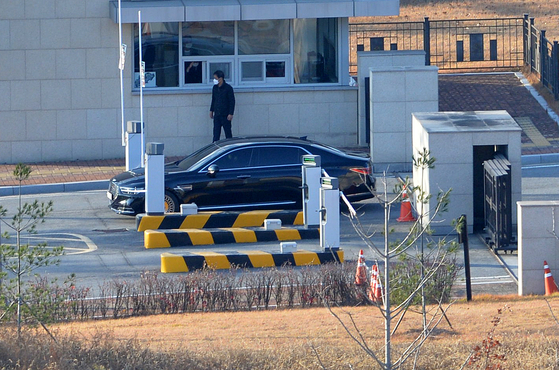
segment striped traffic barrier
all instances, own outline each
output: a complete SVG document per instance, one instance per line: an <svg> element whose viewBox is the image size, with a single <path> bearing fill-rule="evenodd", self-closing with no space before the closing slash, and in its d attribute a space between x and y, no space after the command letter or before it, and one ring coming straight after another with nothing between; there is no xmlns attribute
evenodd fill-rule
<svg viewBox="0 0 559 370"><path fill-rule="evenodd" d="M213 228L242 227L261 227L266 219L280 219L283 225L304 225L302 211L292 210L257 210L259 211L241 212L200 212L196 214L188 215L183 215L180 213L171 213L163 215L154 215L140 214L136 215L136 225L137 231L168 229L190 229Z"/></svg>
<svg viewBox="0 0 559 370"><path fill-rule="evenodd" d="M337 262L344 263L344 252L340 249L329 251L308 251L302 250L289 253L273 253L261 251L227 252L194 252L184 253L180 255L169 253L161 253L161 273L170 273L187 272L203 268L222 269L228 269L232 267L248 268L280 267L285 265L298 266L320 265L321 264Z"/></svg>
<svg viewBox="0 0 559 370"><path fill-rule="evenodd" d="M274 230L238 228L229 228L225 229L183 229L161 230L144 230L144 245L146 249L217 244L248 243L278 241L293 241L319 238L319 229L315 228L310 229L302 228L283 228Z"/></svg>

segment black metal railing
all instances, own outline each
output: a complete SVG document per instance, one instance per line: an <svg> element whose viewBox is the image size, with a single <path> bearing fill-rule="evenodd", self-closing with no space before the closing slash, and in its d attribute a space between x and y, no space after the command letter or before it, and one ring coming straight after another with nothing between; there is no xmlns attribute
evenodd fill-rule
<svg viewBox="0 0 559 370"><path fill-rule="evenodd" d="M529 67L532 72L539 76L540 81L554 96L555 100L559 100L559 49L557 41L550 41L545 35L546 31L537 29L534 25L534 18L527 15L524 15L523 39L524 49L524 64Z"/></svg>
<svg viewBox="0 0 559 370"><path fill-rule="evenodd" d="M350 23L349 28L350 60L350 75L357 74L357 52L362 51L387 50L425 50L425 65L435 65L441 70L474 70L478 71L515 70L528 66L540 79L543 85L554 94L555 99L559 99L559 69L558 56L559 52L557 41L551 42L545 36L545 31L538 31L534 26L534 19L526 14L522 17L510 18L455 20L431 20L427 17L421 22L361 23Z"/></svg>

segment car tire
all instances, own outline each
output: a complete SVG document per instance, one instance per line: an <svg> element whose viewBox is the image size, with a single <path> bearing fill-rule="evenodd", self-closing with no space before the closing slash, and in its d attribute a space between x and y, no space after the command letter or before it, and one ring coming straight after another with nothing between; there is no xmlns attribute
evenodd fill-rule
<svg viewBox="0 0 559 370"><path fill-rule="evenodd" d="M174 194L169 191L165 191L164 202L165 213L172 213L179 212L180 205L178 199Z"/></svg>

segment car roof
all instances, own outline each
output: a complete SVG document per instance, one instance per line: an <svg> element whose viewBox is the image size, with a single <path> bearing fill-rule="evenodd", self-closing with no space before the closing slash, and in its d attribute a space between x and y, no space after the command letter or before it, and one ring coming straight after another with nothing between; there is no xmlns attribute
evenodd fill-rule
<svg viewBox="0 0 559 370"><path fill-rule="evenodd" d="M214 147L218 147L220 151L253 144L255 145L276 144L294 145L312 147L316 150L317 149L334 154L339 155L353 156L361 158L363 157L363 153L349 151L326 144L308 139L307 136L300 137L286 136L245 136L241 137L237 137L221 140L213 143Z"/></svg>
<svg viewBox="0 0 559 370"><path fill-rule="evenodd" d="M278 136L245 136L243 137L237 137L221 140L214 143L216 145L220 147L231 145L243 144L247 144L274 143L279 143L307 145L313 144L324 145L310 140L305 137Z"/></svg>

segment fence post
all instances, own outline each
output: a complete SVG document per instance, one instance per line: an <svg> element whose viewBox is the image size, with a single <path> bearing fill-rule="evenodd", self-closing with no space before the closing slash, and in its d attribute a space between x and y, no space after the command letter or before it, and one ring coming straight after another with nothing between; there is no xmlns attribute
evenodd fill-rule
<svg viewBox="0 0 559 370"><path fill-rule="evenodd" d="M535 42L536 44L537 40L533 35L533 30L535 29L534 25L535 23L535 19L534 17L530 17L529 22L529 28L530 56L530 60L531 72L537 71L536 70L535 61L536 50L535 46L536 48Z"/></svg>
<svg viewBox="0 0 559 370"><path fill-rule="evenodd" d="M529 14L525 12L523 20L523 48L524 46L523 55L525 65L529 65L529 57L530 53L529 38L529 29L528 24Z"/></svg>
<svg viewBox="0 0 559 370"><path fill-rule="evenodd" d="M424 41L425 61L425 65L428 66L430 65L430 28L429 17L425 17L424 20Z"/></svg>
<svg viewBox="0 0 559 370"><path fill-rule="evenodd" d="M558 41L554 41L553 43L552 56L552 86L554 97L555 100L559 100L559 60L558 62L559 54L559 50Z"/></svg>
<svg viewBox="0 0 559 370"><path fill-rule="evenodd" d="M547 47L547 41L545 35L546 31L544 30L540 30L539 42L540 48L540 80L545 87L547 85L546 81L549 81L549 77L547 72L546 69Z"/></svg>

